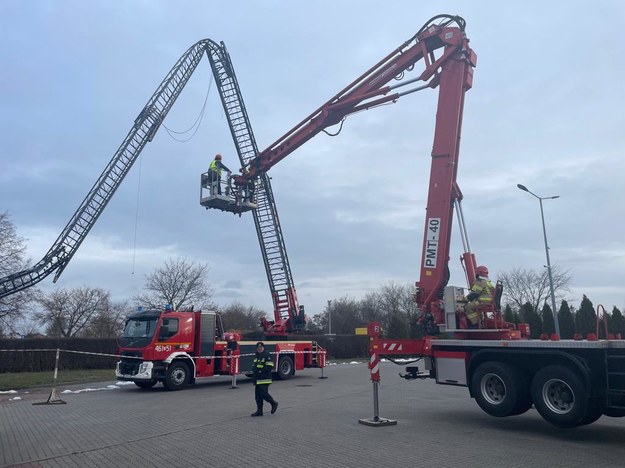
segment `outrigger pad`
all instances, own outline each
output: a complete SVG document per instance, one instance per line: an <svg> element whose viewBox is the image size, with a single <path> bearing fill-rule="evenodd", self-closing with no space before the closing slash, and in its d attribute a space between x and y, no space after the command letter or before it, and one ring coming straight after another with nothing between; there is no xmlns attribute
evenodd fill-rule
<svg viewBox="0 0 625 468"><path fill-rule="evenodd" d="M372 418L362 419L358 420L359 424L376 427L383 426L397 425L397 421L389 419L377 417Z"/></svg>

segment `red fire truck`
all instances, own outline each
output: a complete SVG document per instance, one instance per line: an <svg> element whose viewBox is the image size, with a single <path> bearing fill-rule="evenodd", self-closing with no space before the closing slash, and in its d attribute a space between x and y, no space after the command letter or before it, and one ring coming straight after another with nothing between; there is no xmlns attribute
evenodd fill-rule
<svg viewBox="0 0 625 468"><path fill-rule="evenodd" d="M252 363L256 341L240 341L240 334L224 332L220 316L214 312L164 310L150 309L138 311L128 316L119 349L120 360L117 364L115 374L120 381L131 381L141 388L150 388L160 381L167 390L179 390L195 382L197 378L221 375L251 374ZM325 368L325 351L314 341L264 341L266 350L273 354L276 364L276 377L282 380L289 379L296 371L308 368Z"/></svg>

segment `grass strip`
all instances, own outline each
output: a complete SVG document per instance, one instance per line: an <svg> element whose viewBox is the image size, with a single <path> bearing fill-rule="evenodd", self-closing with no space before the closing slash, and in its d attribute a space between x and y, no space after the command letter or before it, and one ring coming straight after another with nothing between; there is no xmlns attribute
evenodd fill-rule
<svg viewBox="0 0 625 468"><path fill-rule="evenodd" d="M4 373L0 373L0 391L16 390L30 388L53 386L63 384L69 384L111 380L115 380L114 369L92 369L88 370L59 370L56 381L54 381L54 371L36 372Z"/></svg>

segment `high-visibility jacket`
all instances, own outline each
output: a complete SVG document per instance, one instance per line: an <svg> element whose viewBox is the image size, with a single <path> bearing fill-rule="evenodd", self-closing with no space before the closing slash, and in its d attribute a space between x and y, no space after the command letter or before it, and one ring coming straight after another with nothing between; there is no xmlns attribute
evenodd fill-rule
<svg viewBox="0 0 625 468"><path fill-rule="evenodd" d="M471 293L475 293L479 295L475 300L482 304L489 303L491 302L493 297L494 287L493 283L487 278L480 278L475 281L471 287Z"/></svg>
<svg viewBox="0 0 625 468"><path fill-rule="evenodd" d="M220 177L221 175L222 170L224 170L230 172L229 170L221 161L217 160L212 160L209 166L209 171L211 171L216 172Z"/></svg>
<svg viewBox="0 0 625 468"><path fill-rule="evenodd" d="M470 322L475 326L478 322L478 316L477 307L490 303L493 297L494 287L493 283L487 278L478 278L471 287L470 292L466 298L470 300L465 306L465 313Z"/></svg>
<svg viewBox="0 0 625 468"><path fill-rule="evenodd" d="M271 356L268 352L264 351L260 353L257 352L253 361L253 374L254 380L256 385L267 385L272 383L272 374L274 367L274 363Z"/></svg>

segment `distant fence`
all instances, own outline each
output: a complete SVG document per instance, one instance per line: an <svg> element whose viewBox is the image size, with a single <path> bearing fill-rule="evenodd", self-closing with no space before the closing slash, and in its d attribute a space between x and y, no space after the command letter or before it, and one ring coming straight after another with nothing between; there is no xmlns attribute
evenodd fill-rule
<svg viewBox="0 0 625 468"><path fill-rule="evenodd" d="M116 338L104 339L72 338L34 338L32 339L0 339L0 373L15 372L34 372L49 371L54 369L56 348L67 351L80 351L85 353L71 353L71 358L62 357L59 364L60 370L95 369L113 369L117 360L113 355L117 354L118 343ZM288 338L294 341L304 341L313 340L326 350L328 359L340 359L363 358L368 357L366 336L340 335L333 336L321 335L296 335ZM245 335L244 340L263 340L262 333Z"/></svg>

